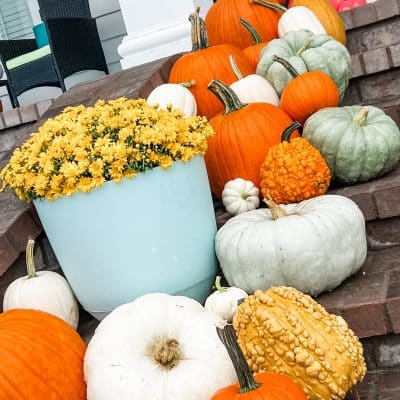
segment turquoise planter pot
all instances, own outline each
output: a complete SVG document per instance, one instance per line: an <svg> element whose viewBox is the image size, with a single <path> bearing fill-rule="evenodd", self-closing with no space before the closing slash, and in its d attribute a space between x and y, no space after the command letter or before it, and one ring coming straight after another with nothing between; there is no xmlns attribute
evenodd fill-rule
<svg viewBox="0 0 400 400"><path fill-rule="evenodd" d="M207 296L214 280L217 266L214 250L214 239L216 232L216 225L211 194L205 164L201 156L188 162L175 162L173 166L166 170L159 168L143 173L132 179L127 179L118 184L110 182L89 193L78 193L70 197L63 197L53 202L41 199L34 201L38 214L63 271L79 301L85 309L100 320L119 305L129 302L146 293L155 292L184 295L203 302Z"/></svg>

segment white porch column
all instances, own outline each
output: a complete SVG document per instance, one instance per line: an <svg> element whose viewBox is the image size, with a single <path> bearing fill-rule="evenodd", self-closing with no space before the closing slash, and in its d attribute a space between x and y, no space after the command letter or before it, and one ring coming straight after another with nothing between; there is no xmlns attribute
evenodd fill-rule
<svg viewBox="0 0 400 400"><path fill-rule="evenodd" d="M29 7L32 18L34 25L37 25L41 23L42 22L41 19L39 12L39 8L38 1L36 0L27 0L28 6Z"/></svg>
<svg viewBox="0 0 400 400"><path fill-rule="evenodd" d="M191 26L188 20L189 14L194 11L196 6L200 6L201 10L200 14L204 16L208 9L212 4L212 0L144 0L140 1L134 0L119 0L123 17L127 31L127 35L118 48L118 52L122 57L121 61L122 69L126 69L138 65L191 49Z"/></svg>

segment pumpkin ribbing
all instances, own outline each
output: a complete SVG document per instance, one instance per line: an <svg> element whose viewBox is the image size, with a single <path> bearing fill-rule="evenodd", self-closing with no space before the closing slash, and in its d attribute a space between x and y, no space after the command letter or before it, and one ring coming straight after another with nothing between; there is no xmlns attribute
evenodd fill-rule
<svg viewBox="0 0 400 400"><path fill-rule="evenodd" d="M188 88L192 93L196 99L198 110L198 115L203 115L210 118L222 111L223 108L220 102L207 90L207 86L211 79L222 79L229 84L236 81L236 77L230 67L229 60L230 55L234 56L237 64L245 77L254 71L243 52L237 48L226 44L208 47L207 34L205 30L204 21L200 18L198 8L196 11L190 15L190 21L192 25L192 52L186 54L179 58L170 71L169 79L169 83L177 83L195 80L196 84Z"/></svg>
<svg viewBox="0 0 400 400"><path fill-rule="evenodd" d="M339 92L335 83L328 75L320 71L312 71L301 74L299 74L291 64L287 61L275 55L272 60L281 64L293 75L294 79L290 81L283 91L281 98L281 108L294 120L304 123L308 117L320 109L328 107L336 107L339 103Z"/></svg>
<svg viewBox="0 0 400 400"><path fill-rule="evenodd" d="M240 18L244 19L252 25L261 36L263 41L267 42L278 37L277 26L280 15L279 11L272 10L260 5L251 3L249 0L219 0L212 5L207 14L205 21L207 28L210 45L226 44L230 44L242 49L252 45L252 40L250 36L243 31L243 27L240 22Z"/></svg>
<svg viewBox="0 0 400 400"><path fill-rule="evenodd" d="M208 140L208 148L205 157L211 188L214 194L220 198L225 184L229 181L239 177L251 181L258 187L260 180L259 170L269 147L278 143L282 132L292 121L286 113L274 105L265 103L255 103L243 105L232 90L222 83L214 80L208 87L225 102L225 112L216 116L210 120L216 134Z"/></svg>
<svg viewBox="0 0 400 400"><path fill-rule="evenodd" d="M330 2L330 0L290 0L289 7L300 6L304 6L310 9L316 16L320 21L324 27L328 35L332 36L332 37L340 42L344 45L346 44L346 40L345 27L342 19L333 7Z"/></svg>
<svg viewBox="0 0 400 400"><path fill-rule="evenodd" d="M5 312L0 315L0 398L10 400L34 400L53 399L86 400L86 387L83 377L83 359L86 346L80 337L70 326L60 319L47 313L39 311L18 309Z"/></svg>

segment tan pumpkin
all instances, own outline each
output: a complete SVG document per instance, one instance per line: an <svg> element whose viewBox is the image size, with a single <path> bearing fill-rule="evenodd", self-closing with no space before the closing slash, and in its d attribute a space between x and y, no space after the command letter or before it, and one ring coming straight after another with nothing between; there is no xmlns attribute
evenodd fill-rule
<svg viewBox="0 0 400 400"><path fill-rule="evenodd" d="M292 378L294 382L301 386L310 400L342 400L348 391L365 376L366 370L362 345L343 318L329 313L319 304L309 296L293 288L280 286L271 288L265 292L257 291L246 299L238 308L233 320L239 344L252 371L256 373L266 371L284 374Z"/></svg>

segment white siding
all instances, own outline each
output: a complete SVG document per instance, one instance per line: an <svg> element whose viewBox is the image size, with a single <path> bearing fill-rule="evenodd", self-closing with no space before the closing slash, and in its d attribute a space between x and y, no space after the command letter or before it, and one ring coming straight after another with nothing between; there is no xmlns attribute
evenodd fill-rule
<svg viewBox="0 0 400 400"><path fill-rule="evenodd" d="M120 9L119 0L89 0L91 11L93 18L96 18L99 34L102 44L107 64L111 73L121 70L121 66L119 62L120 58L117 49L123 38L126 34L126 30ZM5 87L0 87L0 98L2 101L5 109L11 108ZM26 0L0 0L0 4L2 5L7 2L11 3L26 2ZM31 9L33 1L30 0ZM0 24L0 36L1 34L1 22ZM31 33L29 37L34 37ZM29 30L31 30L31 23Z"/></svg>

